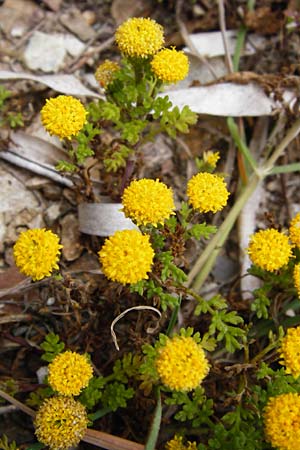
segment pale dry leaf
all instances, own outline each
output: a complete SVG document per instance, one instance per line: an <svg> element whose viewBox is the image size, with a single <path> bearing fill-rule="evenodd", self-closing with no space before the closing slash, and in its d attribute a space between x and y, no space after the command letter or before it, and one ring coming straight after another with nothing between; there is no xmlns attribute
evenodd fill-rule
<svg viewBox="0 0 300 450"><path fill-rule="evenodd" d="M205 32L194 34L190 34L189 37L192 43L197 50L200 55L210 58L218 56L225 55L225 51L223 41L222 32L218 31L213 31L211 32ZM249 34L245 45L244 54L248 55L253 54L258 50L262 50L268 41L262 36L255 34ZM238 32L237 30L228 30L226 33L228 44L229 52L233 55L235 50ZM188 51L188 47L183 50Z"/></svg>
<svg viewBox="0 0 300 450"><path fill-rule="evenodd" d="M83 203L78 206L78 212L79 228L81 232L104 237L113 235L117 231L129 229L138 229L130 219L126 218L124 214L121 210L123 204L115 203Z"/></svg>
<svg viewBox="0 0 300 450"><path fill-rule="evenodd" d="M41 83L60 93L67 95L80 96L84 96L98 98L102 98L104 97L95 92L85 87L75 76L71 75L57 74L59 75L42 75L40 76L23 72L0 71L0 80L4 80L25 79Z"/></svg>
<svg viewBox="0 0 300 450"><path fill-rule="evenodd" d="M51 179L54 181L69 187L73 187L73 182L59 173L55 168L55 166L59 160L68 160L68 156L65 151L49 142L33 136L29 135L21 131L16 132L12 132L10 136L11 139L8 150L0 152L0 158L13 164L33 172L37 174Z"/></svg>
<svg viewBox="0 0 300 450"><path fill-rule="evenodd" d="M222 83L205 86L193 87L171 91L166 91L162 96L167 94L174 107L177 106L181 109L187 104L192 111L201 114L206 114L218 116L231 116L235 117L250 116L266 116L276 114L295 99L295 94L288 90L283 93L283 97L285 104L275 100L272 96L267 96L262 88L255 83L241 84L229 82L231 83Z"/></svg>

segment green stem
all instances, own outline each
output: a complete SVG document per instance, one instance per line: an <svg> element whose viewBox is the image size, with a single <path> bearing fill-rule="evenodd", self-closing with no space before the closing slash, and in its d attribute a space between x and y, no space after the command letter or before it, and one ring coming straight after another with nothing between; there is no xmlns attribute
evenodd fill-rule
<svg viewBox="0 0 300 450"><path fill-rule="evenodd" d="M253 358L250 360L250 364L254 364L263 359L264 356L271 351L278 347L278 342L280 341L274 341L276 342L272 342L260 352Z"/></svg>
<svg viewBox="0 0 300 450"><path fill-rule="evenodd" d="M286 173L290 173L298 171L300 171L300 163L292 163L290 164L279 166L274 167L270 172L270 175Z"/></svg>
<svg viewBox="0 0 300 450"><path fill-rule="evenodd" d="M300 130L300 118L295 121L295 122L292 126L288 131L285 136L279 144L268 160L266 162L263 167L268 171L270 172L273 168L277 160L283 153L285 149L294 138L299 134Z"/></svg>
<svg viewBox="0 0 300 450"><path fill-rule="evenodd" d="M171 316L166 333L166 334L168 337L171 333L177 321L179 309L180 309L181 301L181 296L180 296L178 305L175 306L172 312Z"/></svg>
<svg viewBox="0 0 300 450"><path fill-rule="evenodd" d="M160 426L162 415L162 407L160 391L159 387L157 387L157 404L154 413L154 415L147 441L145 445L144 450L154 450L157 440L160 428Z"/></svg>
<svg viewBox="0 0 300 450"><path fill-rule="evenodd" d="M95 412L96 413L89 414L89 418L93 421L94 421L105 416L107 414L113 411L112 410L110 407L106 407L101 409L100 409Z"/></svg>
<svg viewBox="0 0 300 450"><path fill-rule="evenodd" d="M227 120L227 124L231 135L234 141L238 148L249 163L253 170L257 169L257 164L251 153L249 149L245 143L242 139L239 132L238 127L234 121L233 117L228 117Z"/></svg>
<svg viewBox="0 0 300 450"><path fill-rule="evenodd" d="M246 26L242 25L239 30L237 35L237 39L234 53L233 58L233 67L234 71L238 71L239 67L239 64L242 50L244 46L244 45L247 32Z"/></svg>

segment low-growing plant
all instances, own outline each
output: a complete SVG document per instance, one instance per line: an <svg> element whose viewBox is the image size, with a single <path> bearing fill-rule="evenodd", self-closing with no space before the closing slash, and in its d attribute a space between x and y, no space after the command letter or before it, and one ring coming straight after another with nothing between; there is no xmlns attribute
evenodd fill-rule
<svg viewBox="0 0 300 450"><path fill-rule="evenodd" d="M89 156L100 162L102 174L113 174L123 213L136 225L135 229L117 231L99 244L98 257L103 277L110 292L121 292L136 305L123 312L110 324L113 340L117 342L113 329L115 322L131 310L144 308L158 313L157 327L129 353L125 351L103 368L93 365L95 355L70 350L57 333L48 333L40 345L41 359L49 363L44 384L30 394L27 404L37 409L34 421L37 440L53 449L63 449L76 446L103 417L150 400L154 419L145 440L145 450L164 448L168 450L269 450L273 448L291 450L300 447L300 325L299 307L300 283L300 212L293 218L288 227L272 227L258 231L251 236L247 250L252 263L248 273L261 279L261 286L253 292L253 301L243 301L237 306L233 299L220 293L204 294L199 290L237 215L259 182L270 173L284 148L283 144L259 167L247 148L239 139L241 151L251 167L250 180L219 227L211 223L212 215L223 210L231 199L225 176L217 171L219 152L210 151L196 159L197 172L187 181L184 191L184 201L176 205L173 188L160 181L147 178L135 179L135 171L144 144L162 132L174 139L178 132L187 133L197 116L186 106L181 110L173 106L166 95L159 95L164 84L178 82L186 76L188 68L187 56L173 48L164 48L163 28L151 19L132 18L121 25L116 32L116 40L122 55L121 64L107 60L97 68L96 77L105 92L105 99L85 105L71 96L60 96L48 100L42 110L42 122L47 130L65 142L70 160L58 162L58 169L81 177L87 199L94 199L89 171ZM22 232L14 246L15 263L21 272L37 281L58 273L62 246L57 235L50 230L36 229ZM195 276L187 261L186 250L197 239L205 249L195 266L200 275L196 284L192 282ZM299 127L298 122L287 135L286 146ZM237 138L235 123L229 121L230 132ZM65 286L66 274L62 271L60 283ZM104 291L100 301L105 302L109 295ZM109 131L111 139L104 138L105 131Z"/></svg>

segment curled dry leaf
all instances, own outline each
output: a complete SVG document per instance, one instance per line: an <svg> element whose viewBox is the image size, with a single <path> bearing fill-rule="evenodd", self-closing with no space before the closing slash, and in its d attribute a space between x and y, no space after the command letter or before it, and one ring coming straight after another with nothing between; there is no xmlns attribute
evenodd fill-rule
<svg viewBox="0 0 300 450"><path fill-rule="evenodd" d="M102 98L104 97L95 92L85 87L75 76L71 75L43 75L39 76L22 72L0 71L0 80L25 79L38 82L43 84L58 92L62 93L66 95L81 96L93 97L98 98Z"/></svg>

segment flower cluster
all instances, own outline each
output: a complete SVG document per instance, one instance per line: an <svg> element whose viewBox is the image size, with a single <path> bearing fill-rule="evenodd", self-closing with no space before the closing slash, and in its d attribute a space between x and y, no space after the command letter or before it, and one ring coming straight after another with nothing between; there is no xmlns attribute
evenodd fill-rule
<svg viewBox="0 0 300 450"><path fill-rule="evenodd" d="M180 391L189 391L194 389L199 385L209 372L209 365L203 349L199 343L198 345L192 337L188 337L175 335L174 337L168 338L166 344L158 350L158 355L156 359L156 369L160 377L163 384L173 390Z"/></svg>
<svg viewBox="0 0 300 450"><path fill-rule="evenodd" d="M192 442L188 441L187 444L184 444L183 439L183 437L178 435L175 435L171 440L166 443L165 450L197 450L197 446L196 442Z"/></svg>
<svg viewBox="0 0 300 450"><path fill-rule="evenodd" d="M64 396L58 396L45 400L37 412L34 423L35 425L35 433L39 441L50 447L51 450L64 450L77 445L83 437L87 429L88 419L85 407L79 402L70 397Z"/></svg>
<svg viewBox="0 0 300 450"><path fill-rule="evenodd" d="M182 51L178 51L174 48L169 49L164 49L158 52L152 59L151 64L152 69L155 74L162 82L167 83L176 83L182 80L187 76L189 69L189 62L187 57Z"/></svg>
<svg viewBox="0 0 300 450"><path fill-rule="evenodd" d="M300 248L300 213L298 213L292 220L290 223L289 231L290 239L293 244L299 248Z"/></svg>
<svg viewBox="0 0 300 450"><path fill-rule="evenodd" d="M223 178L217 175L205 172L200 172L194 176L188 181L187 190L187 195L190 203L194 209L204 213L211 212L215 213L221 210L226 206L229 195L226 185Z"/></svg>
<svg viewBox="0 0 300 450"><path fill-rule="evenodd" d="M279 362L286 367L286 373L292 374L294 378L298 378L300 375L300 326L295 328L288 328L287 332L285 336L282 340L280 351L280 356L284 360Z"/></svg>
<svg viewBox="0 0 300 450"><path fill-rule="evenodd" d="M83 127L86 122L87 111L85 109L82 103L77 99L71 96L61 95L55 98L47 99L45 104L41 111L41 116L42 124L51 135L55 135L61 139L65 138L70 139L74 136L76 136Z"/></svg>
<svg viewBox="0 0 300 450"><path fill-rule="evenodd" d="M146 179L132 181L131 183L124 191L122 198L123 209L125 216L131 218L138 225L144 225L151 224L155 226L161 224L172 215L175 208L172 190L163 183L158 180Z"/></svg>
<svg viewBox="0 0 300 450"><path fill-rule="evenodd" d="M136 230L124 230L122 231L118 231L112 236L105 240L104 244L99 252L99 257L103 272L109 279L125 284L132 284L147 278L153 262L154 254L148 235L144 235Z"/></svg>
<svg viewBox="0 0 300 450"><path fill-rule="evenodd" d="M220 156L219 152L215 152L208 150L210 151L203 152L203 159L204 163L206 163L214 170L220 158Z"/></svg>
<svg viewBox="0 0 300 450"><path fill-rule="evenodd" d="M296 264L295 265L293 271L293 277L294 285L297 291L298 296L300 299L300 263Z"/></svg>
<svg viewBox="0 0 300 450"><path fill-rule="evenodd" d="M187 76L189 68L189 62L187 57L182 51L178 51L173 47L169 49L163 47L164 41L163 28L155 21L149 18L130 18L118 27L115 35L116 41L121 53L128 57L152 58L150 64L152 71L161 82L166 83L176 83L182 80Z"/></svg>
<svg viewBox="0 0 300 450"><path fill-rule="evenodd" d="M292 247L289 243L289 237L275 229L260 230L250 237L250 242L247 251L252 262L259 267L268 271L273 272L281 268L287 264L292 256Z"/></svg>
<svg viewBox="0 0 300 450"><path fill-rule="evenodd" d="M105 60L101 65L99 65L95 73L95 77L101 87L105 88L113 81L114 77L114 76L120 69L120 67L118 63L109 60Z"/></svg>
<svg viewBox="0 0 300 450"><path fill-rule="evenodd" d="M16 265L22 273L30 277L35 281L51 275L52 271L59 268L57 264L59 260L61 246L59 243L59 237L50 230L40 229L31 229L21 233L13 248L13 252Z"/></svg>
<svg viewBox="0 0 300 450"><path fill-rule="evenodd" d="M60 394L68 396L79 395L82 389L87 386L93 374L93 369L86 355L81 355L75 352L67 351L57 355L48 367L48 381L51 387Z"/></svg>
<svg viewBox="0 0 300 450"><path fill-rule="evenodd" d="M123 54L130 57L140 57L145 58L154 54L161 49L164 43L163 27L153 20L149 18L130 18L118 27L115 36L118 47Z"/></svg>
<svg viewBox="0 0 300 450"><path fill-rule="evenodd" d="M264 415L264 421L265 433L267 441L271 443L272 446L281 450L294 450L300 448L300 395L296 393L286 393L288 394L283 394L270 398L265 408Z"/></svg>

